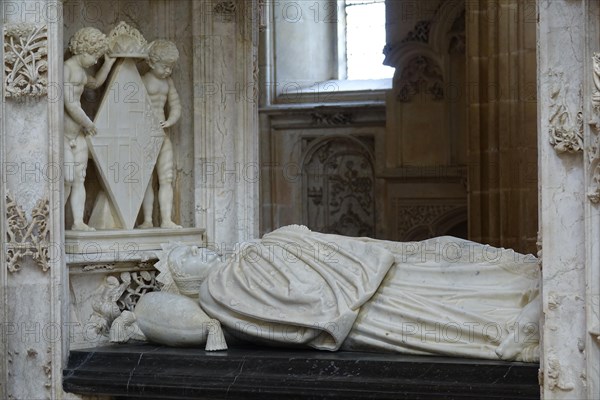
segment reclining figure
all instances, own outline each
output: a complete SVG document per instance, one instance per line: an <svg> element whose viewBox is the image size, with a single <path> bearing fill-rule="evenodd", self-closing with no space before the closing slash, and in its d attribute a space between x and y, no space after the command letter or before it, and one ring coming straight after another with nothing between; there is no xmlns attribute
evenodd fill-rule
<svg viewBox="0 0 600 400"><path fill-rule="evenodd" d="M356 238L313 232L303 226L292 225L278 229L257 240L243 243L235 253L222 257L213 251L192 246L175 246L157 266L161 273L157 279L164 284L162 291L146 294L137 305L134 314L118 318L113 325L111 335L115 341L127 341L139 328L148 340L161 344L187 346L208 343L207 350L226 349L222 328L234 338L261 344L329 350L392 352L417 355L439 355L534 362L539 360L539 322L541 311L538 294L540 277L539 266L535 257L452 237L440 237L417 242L393 242L367 238Z"/></svg>

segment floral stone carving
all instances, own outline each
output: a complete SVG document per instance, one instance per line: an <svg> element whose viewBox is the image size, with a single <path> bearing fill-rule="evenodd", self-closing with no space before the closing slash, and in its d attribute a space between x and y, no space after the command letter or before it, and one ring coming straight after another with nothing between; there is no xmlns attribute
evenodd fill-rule
<svg viewBox="0 0 600 400"><path fill-rule="evenodd" d="M583 151L583 114L581 111L577 112L574 119L567 105L567 91L563 79L563 73L550 71L549 76L554 82L551 88L550 97L552 103L550 107L551 111L551 115L549 121L549 141L558 153L574 153Z"/></svg>
<svg viewBox="0 0 600 400"><path fill-rule="evenodd" d="M587 160L589 164L588 170L590 174L589 180L590 184L587 195L591 202L596 203L600 203L600 139L599 135L600 131L600 53L594 53L592 58L593 66L593 76L594 88L591 99L592 107L592 121L590 122L591 132L587 146Z"/></svg>
<svg viewBox="0 0 600 400"><path fill-rule="evenodd" d="M425 56L419 56L412 59L403 70L398 85L398 100L402 102L410 102L416 94L422 93L431 95L434 100L438 101L444 99L444 85L442 71L435 61Z"/></svg>
<svg viewBox="0 0 600 400"><path fill-rule="evenodd" d="M48 90L47 61L47 29L45 25L40 26L26 23L19 24L7 24L4 28L4 45L5 97L19 99L27 97L38 97L46 95Z"/></svg>
<svg viewBox="0 0 600 400"><path fill-rule="evenodd" d="M33 209L30 222L27 219L25 213L22 208L10 194L7 197L7 263L9 272L18 272L21 268L20 261L27 256L31 256L45 272L50 268L49 261L49 228L47 223L49 214L49 201L47 197L39 200Z"/></svg>

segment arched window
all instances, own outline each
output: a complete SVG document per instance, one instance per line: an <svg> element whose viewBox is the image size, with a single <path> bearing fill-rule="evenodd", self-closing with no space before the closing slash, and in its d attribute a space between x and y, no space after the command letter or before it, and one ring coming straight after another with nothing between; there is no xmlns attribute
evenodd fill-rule
<svg viewBox="0 0 600 400"><path fill-rule="evenodd" d="M394 69L383 65L383 51L386 42L385 23L385 0L326 0L294 1L285 0L267 3L268 16L262 49L266 52L263 57L265 64L261 68L265 81L267 104L288 103L324 103L340 101L369 100L384 100L384 90L389 90Z"/></svg>

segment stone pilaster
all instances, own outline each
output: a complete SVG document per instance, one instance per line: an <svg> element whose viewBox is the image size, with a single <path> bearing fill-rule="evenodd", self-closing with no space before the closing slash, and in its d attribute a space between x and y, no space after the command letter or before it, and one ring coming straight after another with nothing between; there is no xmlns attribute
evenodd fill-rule
<svg viewBox="0 0 600 400"><path fill-rule="evenodd" d="M63 55L62 42L62 6L59 0L3 2L3 17L1 22L4 30L2 127L0 131L3 184L1 190L3 220L2 233L4 237L0 279L3 302L3 353L1 357L5 373L2 398L62 398L62 369L68 342L68 325L65 320L67 276L63 258L64 250L61 245L63 236L62 177L62 164L61 160L63 103L62 98Z"/></svg>
<svg viewBox="0 0 600 400"><path fill-rule="evenodd" d="M258 55L258 0L236 0L232 1L220 1L194 2L193 10L194 72L193 76L196 93L194 108L196 132L195 150L196 226L206 226L207 240L226 251L226 246L258 236L258 190L260 170L258 159L258 119L257 115Z"/></svg>
<svg viewBox="0 0 600 400"><path fill-rule="evenodd" d="M584 71L587 63L591 67L591 57L586 57L585 50L588 33L586 32L585 1L538 1L539 22L538 27L538 138L540 194L539 209L543 272L542 288L543 322L541 337L541 367L542 399L569 399L598 398L598 392L589 395L587 388L597 377L589 376L586 366L586 359L594 349L589 347L590 343L586 327L586 310L591 304L586 304L586 245L591 239L585 232L591 210L587 202L584 168L580 135L583 121L589 121L589 115L582 114L585 100L582 96L584 90L589 83L584 81Z"/></svg>

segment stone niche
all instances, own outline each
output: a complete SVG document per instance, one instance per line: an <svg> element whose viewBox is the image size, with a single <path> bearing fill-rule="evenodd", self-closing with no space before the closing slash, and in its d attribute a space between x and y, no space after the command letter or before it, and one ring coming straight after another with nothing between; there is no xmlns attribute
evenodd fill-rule
<svg viewBox="0 0 600 400"><path fill-rule="evenodd" d="M136 29L148 44L157 39L166 39L176 44L180 55L171 75L181 101L181 118L167 132L173 146L173 222L184 228L160 229L157 172L151 174L155 193L152 229L138 229L144 215L130 207L128 224L123 223L122 211L115 212L115 194L108 193L106 180L127 180L141 169L128 161L110 154L120 148L107 142L104 152L110 162L101 170L98 152L91 148L85 180L86 194L83 221L97 229L93 232L71 230L73 217L69 206L65 207L65 253L69 272L70 322L76 326L70 349L100 345L108 341L108 327L118 312L133 308L140 296L159 287L154 266L166 245L174 242L206 246L209 240L217 249L257 235L255 182L240 181L232 172L239 166L256 162L256 110L254 84L256 34L258 29L255 18L256 2L227 1L133 0L122 1L66 0L63 4L64 21L63 32L64 60L70 58L69 39L82 27L95 27L107 35L120 24ZM142 58L117 58L106 81L99 89L86 89L81 97L82 107L92 120L102 114L107 96L119 108L119 101L138 97L139 89L135 79L114 80L115 75L123 73L123 63L128 61L130 74L143 76L150 68ZM94 216L103 205L117 222L111 226L98 226ZM97 72L104 62L102 57L90 72ZM224 65L238 65L225 69Z"/></svg>
<svg viewBox="0 0 600 400"><path fill-rule="evenodd" d="M180 59L173 71L172 76L181 100L182 112L180 120L169 129L174 151L174 221L185 227L194 227L194 116L194 85L190 84L193 73L193 35L191 27L193 2L188 1L180 2L143 0L110 2L78 0L67 0L64 4L65 23L63 37L66 60L69 56L68 43L73 34L81 28L88 26L97 28L107 35L121 20L139 30L148 43L156 39L167 39L175 42L180 54ZM86 89L82 97L82 105L88 115L95 116L106 93L115 99L117 103L135 95L138 90L135 84L116 84L109 88L110 76L100 89L90 90ZM98 168L93 161L88 164L86 179L87 195L84 216L85 221L89 220L96 200L101 188ZM137 169L131 164L114 162L110 167L112 181L125 180L137 176ZM141 76L149 70L145 61L136 58L138 70ZM67 230L71 225L72 216L67 206L66 213L66 224ZM158 203L155 199L155 227L158 223ZM153 176L154 185L157 185L156 176ZM95 69L103 63L100 59Z"/></svg>

